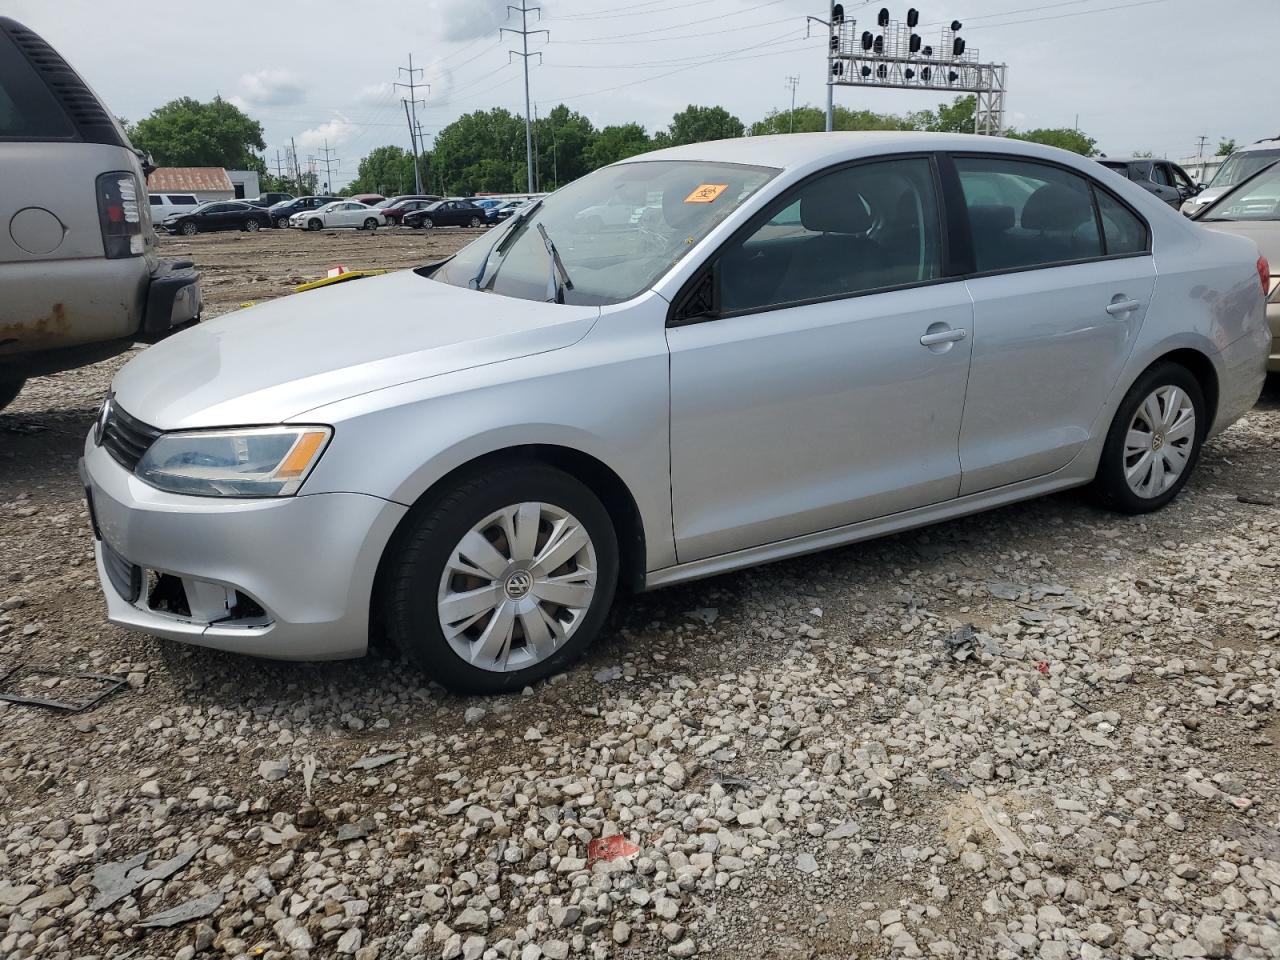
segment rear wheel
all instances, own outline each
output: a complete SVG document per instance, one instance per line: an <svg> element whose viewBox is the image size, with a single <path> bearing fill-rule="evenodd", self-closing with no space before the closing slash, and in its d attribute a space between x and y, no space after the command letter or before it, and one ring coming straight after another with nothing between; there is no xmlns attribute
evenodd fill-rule
<svg viewBox="0 0 1280 960"><path fill-rule="evenodd" d="M283 218L273 218L272 225L275 228L285 228L289 225L287 219Z"/></svg>
<svg viewBox="0 0 1280 960"><path fill-rule="evenodd" d="M199 227L194 221L186 221L181 225L180 232L186 236L195 236L199 231Z"/></svg>
<svg viewBox="0 0 1280 960"><path fill-rule="evenodd" d="M317 231L323 228L322 220L315 218L311 218L308 223L308 229L312 231Z"/></svg>
<svg viewBox="0 0 1280 960"><path fill-rule="evenodd" d="M390 549L380 610L390 638L409 659L450 690L471 693L496 693L515 690L560 671L577 659L600 630L614 596L618 567L617 540L610 518L597 497L574 477L546 465L523 462L464 476L449 492L415 509Z"/></svg>
<svg viewBox="0 0 1280 960"><path fill-rule="evenodd" d="M17 397L25 383L25 379L17 379L15 380L0 380L0 409L3 409Z"/></svg>
<svg viewBox="0 0 1280 960"><path fill-rule="evenodd" d="M473 228L478 228L483 224L483 220L477 216L473 216L470 221L469 226Z"/></svg>
<svg viewBox="0 0 1280 960"><path fill-rule="evenodd" d="M1137 514L1155 511L1173 500L1187 482L1199 458L1202 443L1208 425L1203 393L1197 380L1184 366L1164 361L1144 373L1123 398L1107 436L1094 485L1099 499L1107 506L1125 513Z"/></svg>
<svg viewBox="0 0 1280 960"><path fill-rule="evenodd" d="M372 231L376 229L378 225L377 219L370 217L365 220L363 224L363 229Z"/></svg>

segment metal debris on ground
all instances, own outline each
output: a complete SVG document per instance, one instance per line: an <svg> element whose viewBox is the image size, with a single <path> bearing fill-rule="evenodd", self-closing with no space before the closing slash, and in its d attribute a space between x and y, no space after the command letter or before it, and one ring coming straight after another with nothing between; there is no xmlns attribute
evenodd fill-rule
<svg viewBox="0 0 1280 960"><path fill-rule="evenodd" d="M152 915L139 921L138 927L171 927L212 915L222 904L226 895L219 890L190 900L171 908Z"/></svg>
<svg viewBox="0 0 1280 960"><path fill-rule="evenodd" d="M0 677L0 700L24 705L37 706L73 713L81 712L90 709L128 683L127 678L89 673L70 672L24 664L19 664ZM73 702L24 695L5 689L28 676L44 676L100 685L100 689L87 699Z"/></svg>
<svg viewBox="0 0 1280 960"><path fill-rule="evenodd" d="M406 758L408 755L404 753L390 753L378 755L362 757L350 764L350 769L359 770L368 770L375 769Z"/></svg>
<svg viewBox="0 0 1280 960"><path fill-rule="evenodd" d="M712 607L705 607L685 612L686 616L703 622L709 625L715 622L718 617L718 608Z"/></svg>
<svg viewBox="0 0 1280 960"><path fill-rule="evenodd" d="M630 860L639 854L640 848L620 834L602 838L591 839L588 844L588 865L603 861Z"/></svg>

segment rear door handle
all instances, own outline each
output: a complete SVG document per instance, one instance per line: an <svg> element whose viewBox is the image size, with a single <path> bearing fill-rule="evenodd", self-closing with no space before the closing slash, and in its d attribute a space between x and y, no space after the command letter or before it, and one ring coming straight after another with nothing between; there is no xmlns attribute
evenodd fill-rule
<svg viewBox="0 0 1280 960"><path fill-rule="evenodd" d="M956 328L928 334L921 336L919 343L924 346L929 346L946 343L962 341L967 338L967 330L960 328Z"/></svg>
<svg viewBox="0 0 1280 960"><path fill-rule="evenodd" d="M1128 299L1111 303L1106 308L1106 312L1112 316L1120 316L1137 310L1140 306L1140 302L1132 299Z"/></svg>

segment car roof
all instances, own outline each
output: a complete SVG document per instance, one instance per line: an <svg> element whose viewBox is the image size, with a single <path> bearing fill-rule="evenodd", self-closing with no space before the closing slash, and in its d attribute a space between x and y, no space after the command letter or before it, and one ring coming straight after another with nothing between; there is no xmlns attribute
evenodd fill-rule
<svg viewBox="0 0 1280 960"><path fill-rule="evenodd" d="M1111 163L1153 163L1164 159L1163 158L1128 156L1110 156L1096 158L1099 162L1104 164ZM1174 161L1164 161L1172 163Z"/></svg>
<svg viewBox="0 0 1280 960"><path fill-rule="evenodd" d="M856 132L806 133L738 138L671 147L619 161L623 164L668 160L718 162L766 166L785 170L824 166L836 162L893 153L941 150L1007 154L1062 162L1069 158L1075 167L1088 159L1061 149L1024 141L991 136L901 131L860 131Z"/></svg>
<svg viewBox="0 0 1280 960"><path fill-rule="evenodd" d="M1235 153L1262 151L1266 150L1275 151L1280 151L1280 138L1269 138L1254 143L1241 146L1236 149Z"/></svg>

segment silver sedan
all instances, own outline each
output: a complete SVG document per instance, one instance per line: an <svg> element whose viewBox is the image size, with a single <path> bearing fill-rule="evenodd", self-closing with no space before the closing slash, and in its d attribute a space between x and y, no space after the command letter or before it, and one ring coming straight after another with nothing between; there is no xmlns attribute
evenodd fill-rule
<svg viewBox="0 0 1280 960"><path fill-rule="evenodd" d="M1269 273L1252 241L1201 229L1146 192L1076 155L1013 140L926 134L862 133L744 139L673 148L606 167L537 202L443 263L279 299L200 325L143 352L120 372L84 449L83 465L109 619L172 640L285 659L360 656L376 628L437 680L458 691L509 691L568 667L601 630L616 590L646 590L890 533L1085 484L1113 509L1136 514L1165 506L1187 482L1204 442L1250 409L1263 384L1269 341L1261 276ZM616 223L579 215L606 204L646 211Z"/></svg>

